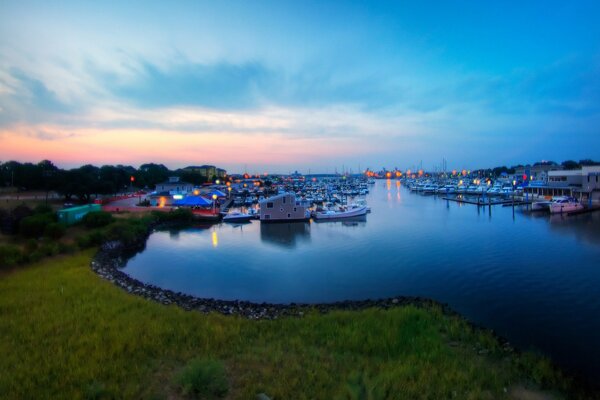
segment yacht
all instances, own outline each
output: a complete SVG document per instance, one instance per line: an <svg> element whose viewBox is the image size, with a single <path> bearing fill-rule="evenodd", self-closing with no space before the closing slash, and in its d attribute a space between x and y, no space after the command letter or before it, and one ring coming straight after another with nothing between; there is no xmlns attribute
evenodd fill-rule
<svg viewBox="0 0 600 400"><path fill-rule="evenodd" d="M566 213L580 210L584 208L583 205L578 202L575 198L566 196L561 196L552 201L549 207L551 213Z"/></svg>
<svg viewBox="0 0 600 400"><path fill-rule="evenodd" d="M223 217L223 222L239 223L240 222L248 222L252 219L255 219L255 216L248 213L234 212L230 212Z"/></svg>
<svg viewBox="0 0 600 400"><path fill-rule="evenodd" d="M316 220L337 219L349 218L354 217L366 215L367 211L367 207L355 205L346 208L342 207L336 210L330 210L318 211L314 213L314 217Z"/></svg>

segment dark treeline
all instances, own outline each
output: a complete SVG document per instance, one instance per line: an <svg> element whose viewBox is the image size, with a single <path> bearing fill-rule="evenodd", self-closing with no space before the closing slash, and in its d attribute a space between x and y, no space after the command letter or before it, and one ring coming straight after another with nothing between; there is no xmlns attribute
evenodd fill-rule
<svg viewBox="0 0 600 400"><path fill-rule="evenodd" d="M152 163L144 164L137 168L125 165L106 165L99 167L91 165L84 165L80 167L71 169L60 169L47 159L36 164L11 161L0 163L0 187L15 187L21 190L32 190L55 191L62 195L68 200L75 197L82 201L89 201L92 195L120 193L126 191L131 187L152 189L157 183L167 180L169 176L178 176L184 181L199 185L206 182L206 177L180 169L176 170L169 170L165 165ZM135 177L132 184L131 177Z"/></svg>

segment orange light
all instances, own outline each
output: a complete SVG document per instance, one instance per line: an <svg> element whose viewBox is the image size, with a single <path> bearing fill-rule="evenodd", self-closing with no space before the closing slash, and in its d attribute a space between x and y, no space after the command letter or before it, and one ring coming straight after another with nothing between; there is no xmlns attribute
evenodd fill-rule
<svg viewBox="0 0 600 400"><path fill-rule="evenodd" d="M387 178L391 178L391 172L387 172L386 175Z"/></svg>
<svg viewBox="0 0 600 400"><path fill-rule="evenodd" d="M135 181L135 177L133 176L131 176L130 179L131 182L134 182Z"/></svg>

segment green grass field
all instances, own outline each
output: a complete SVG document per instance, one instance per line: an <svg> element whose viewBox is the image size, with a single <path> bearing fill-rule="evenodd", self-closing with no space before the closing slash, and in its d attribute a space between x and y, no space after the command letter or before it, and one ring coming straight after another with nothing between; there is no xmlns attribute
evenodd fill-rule
<svg viewBox="0 0 600 400"><path fill-rule="evenodd" d="M444 315L440 310L405 307L385 311L376 309L354 312L308 313L302 318L289 318L273 321L249 321L242 318L183 311L175 306L164 306L128 294L96 276L89 267L92 250L52 259L0 274L0 399L125 398L172 399L183 398L176 377L190 359L209 358L224 363L229 389L226 399L253 399L262 391L273 399L489 399L568 398L570 387L545 359L527 353L519 355L505 352L490 334L475 330L459 318Z"/></svg>

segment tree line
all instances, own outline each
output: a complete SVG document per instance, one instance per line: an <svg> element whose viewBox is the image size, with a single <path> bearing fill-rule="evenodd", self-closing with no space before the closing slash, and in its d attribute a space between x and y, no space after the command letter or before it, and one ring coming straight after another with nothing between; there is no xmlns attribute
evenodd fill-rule
<svg viewBox="0 0 600 400"><path fill-rule="evenodd" d="M153 189L157 183L165 181L171 176L179 176L181 180L200 186L208 180L205 176L180 169L171 170L162 164L148 163L137 168L127 165L106 165L99 167L88 164L74 169L61 169L48 160L44 160L38 163L22 163L15 161L0 163L0 186L9 187L15 187L21 190L36 190L57 192L69 200L75 197L81 201L88 202L93 195L101 195L121 193L127 191L131 188L142 189Z"/></svg>

